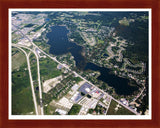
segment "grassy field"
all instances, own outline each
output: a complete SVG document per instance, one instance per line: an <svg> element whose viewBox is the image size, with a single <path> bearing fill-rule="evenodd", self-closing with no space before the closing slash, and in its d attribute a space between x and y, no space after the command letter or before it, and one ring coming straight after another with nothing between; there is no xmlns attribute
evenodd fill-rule
<svg viewBox="0 0 160 128"><path fill-rule="evenodd" d="M13 91L12 100L12 114L15 115L25 115L30 112L34 112L34 108L32 98L31 88L30 87L26 87L28 88L25 88L21 91L17 93L13 94L15 93Z"/></svg>
<svg viewBox="0 0 160 128"><path fill-rule="evenodd" d="M38 80L37 67L37 62L36 57L33 52L32 54L31 52L30 57L30 63L32 76L34 88L37 102L38 106L40 104L39 91Z"/></svg>
<svg viewBox="0 0 160 128"><path fill-rule="evenodd" d="M12 61L12 68L13 66L14 65L19 64L19 69L18 71L14 70L12 72L12 114L15 115L24 115L31 112L34 112L34 106L32 98L32 94L30 84L29 76L27 66L26 58L22 53L18 51L15 55L17 56L15 57L20 56L18 57L20 58L15 61L13 56L12 58L14 61ZM20 63L21 63L20 65L18 61L20 61L23 60L23 65L21 61Z"/></svg>
<svg viewBox="0 0 160 128"><path fill-rule="evenodd" d="M49 58L41 58L39 62L40 64L40 70L41 80L44 81L58 76L62 74L62 72L61 71L57 69L57 63L52 60Z"/></svg>
<svg viewBox="0 0 160 128"><path fill-rule="evenodd" d="M23 52L18 50L17 48L12 48L12 70L19 69L21 65L25 63L26 59L25 56Z"/></svg>
<svg viewBox="0 0 160 128"><path fill-rule="evenodd" d="M39 40L41 41L34 41L34 45L35 44L41 49L47 53L49 54L50 44L49 46L46 42Z"/></svg>
<svg viewBox="0 0 160 128"><path fill-rule="evenodd" d="M40 66L40 71L41 81L44 82L44 81L58 76L62 74L62 73L61 71L57 69L57 63L52 60L49 58L40 58L39 62ZM54 98L53 94L55 90L52 91L51 89L50 92L46 93L48 94L43 93L42 97L43 97L44 104L47 104L54 99Z"/></svg>
<svg viewBox="0 0 160 128"><path fill-rule="evenodd" d="M116 101L112 100L108 111L107 114L108 115L136 115L130 111L122 106L120 104L120 107L118 107L118 110L115 110L116 106L117 108L118 103Z"/></svg>
<svg viewBox="0 0 160 128"><path fill-rule="evenodd" d="M37 80L38 77L37 72L37 62L36 57L32 52L30 55L30 62L31 70L33 81Z"/></svg>
<svg viewBox="0 0 160 128"><path fill-rule="evenodd" d="M55 106L51 106L49 103L48 106L44 106L44 111L45 115L53 115L54 111L55 113L56 107Z"/></svg>

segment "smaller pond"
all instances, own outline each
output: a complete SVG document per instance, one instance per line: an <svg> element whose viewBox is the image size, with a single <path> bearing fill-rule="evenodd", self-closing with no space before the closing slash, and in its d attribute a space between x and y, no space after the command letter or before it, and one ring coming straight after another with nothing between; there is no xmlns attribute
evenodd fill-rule
<svg viewBox="0 0 160 128"><path fill-rule="evenodd" d="M108 54L104 53L106 54L103 54L104 57L109 57Z"/></svg>

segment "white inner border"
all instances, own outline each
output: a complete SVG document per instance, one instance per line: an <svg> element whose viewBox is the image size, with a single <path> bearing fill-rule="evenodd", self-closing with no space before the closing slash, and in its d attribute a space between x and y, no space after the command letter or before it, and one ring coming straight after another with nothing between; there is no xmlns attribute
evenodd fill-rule
<svg viewBox="0 0 160 128"><path fill-rule="evenodd" d="M9 115L8 115L10 120L12 119L17 120L17 119L21 120L28 119L35 119L33 120L39 119L60 120L67 119L78 120L76 119L87 120L92 119L97 120L101 119L110 120L116 119L123 120L125 119L130 120L137 120L141 119L146 120L151 120L152 118L151 112L152 108L151 103L151 94L152 96L151 85L152 79L151 75L152 71L151 71L152 66L151 64L152 60L151 55L152 51L151 38L151 30L152 32L151 25L151 10L152 12L151 8L141 9L119 9L115 8L111 9L23 9L17 8L11 9L10 7L9 12L9 46L8 44L9 50L9 91L9 98L8 102L9 108L8 106L9 111ZM11 88L11 15L12 11L103 11L107 12L111 11L116 12L114 11L123 12L129 12L127 11L134 12L138 12L147 11L149 14L149 115L112 115L114 116L108 115L104 115L106 116L100 115L83 115L85 116L77 115L73 116L67 115L11 115L11 95L12 97Z"/></svg>

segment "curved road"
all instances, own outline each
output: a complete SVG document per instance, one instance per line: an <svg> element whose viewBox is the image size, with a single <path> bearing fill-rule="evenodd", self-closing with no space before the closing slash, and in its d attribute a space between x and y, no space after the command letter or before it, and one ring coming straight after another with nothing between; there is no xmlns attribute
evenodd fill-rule
<svg viewBox="0 0 160 128"><path fill-rule="evenodd" d="M71 71L81 78L82 79L87 82L93 86L97 88L97 86L96 86L89 81L87 80L83 77L74 71L73 71L67 66L63 64L56 59L56 57L53 57L48 54L42 50L35 44L32 42L32 40L27 37L27 36L23 34L23 31L22 33L18 26L13 25L17 28L17 30L21 32L21 34L31 42L33 46L43 53L44 54L59 64L63 65L63 67L64 67L70 71ZM114 97L111 96L107 93L100 89L98 90L100 90L105 94L109 95L110 97L121 105L124 106L124 107L132 112L137 115L141 115L139 113L127 106L122 103L114 98Z"/></svg>
<svg viewBox="0 0 160 128"><path fill-rule="evenodd" d="M36 52L34 51L35 56L36 54L37 64L37 69L38 79L39 91L40 103L41 111L41 115L44 115L43 107L42 96L41 82L40 77L40 73L39 62L39 58Z"/></svg>
<svg viewBox="0 0 160 128"><path fill-rule="evenodd" d="M40 77L40 73L39 62L39 58L36 52L33 50L23 45L13 44L11 45L17 47L22 47L27 49L31 51L35 54L37 61L37 69L38 81L39 91L40 103L41 115L44 115L43 107L42 96L41 82ZM28 58L29 60L29 56L28 54ZM33 84L33 79L32 82ZM23 49L22 48L22 50L23 50ZM31 77L31 79L32 79L32 78Z"/></svg>
<svg viewBox="0 0 160 128"><path fill-rule="evenodd" d="M36 115L38 115L38 111L36 98L34 88L32 77L30 66L29 58L30 52L27 56L27 54L23 49L19 47L14 45L14 47L15 47L19 49L23 52L24 52L25 56L26 56L28 68L30 80L31 87L33 99L35 110Z"/></svg>

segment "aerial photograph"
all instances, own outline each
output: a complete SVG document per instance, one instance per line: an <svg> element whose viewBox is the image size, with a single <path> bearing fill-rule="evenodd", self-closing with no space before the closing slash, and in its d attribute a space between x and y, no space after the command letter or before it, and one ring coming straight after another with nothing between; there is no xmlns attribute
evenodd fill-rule
<svg viewBox="0 0 160 128"><path fill-rule="evenodd" d="M126 116L143 116L150 115L150 79L150 68L149 33L150 29L149 24L150 15L148 10L124 10L114 11L116 10L81 9L69 10L65 9L45 10L36 10L11 9L9 18L10 26L10 83L9 87L10 109L10 113L13 117L14 115L35 116L43 116L47 115L51 118L62 117L72 117L73 115L79 117L83 116L84 119L95 117L98 119L100 117L106 118L119 115Z"/></svg>

